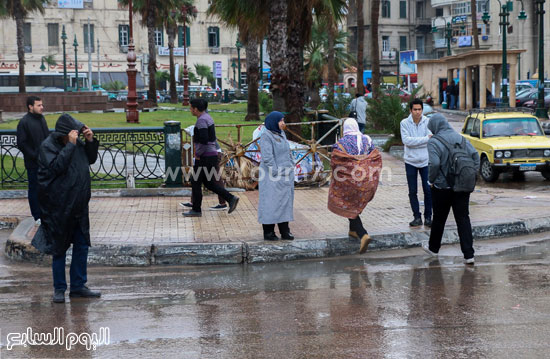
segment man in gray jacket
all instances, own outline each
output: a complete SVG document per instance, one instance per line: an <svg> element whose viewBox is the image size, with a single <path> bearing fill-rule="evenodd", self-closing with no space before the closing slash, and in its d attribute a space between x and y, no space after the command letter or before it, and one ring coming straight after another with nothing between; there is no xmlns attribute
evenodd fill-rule
<svg viewBox="0 0 550 359"><path fill-rule="evenodd" d="M441 138L452 146L456 144L461 144L464 138L453 129L442 114L435 114L429 121L428 128L434 135L428 142L429 164L429 180L432 187L434 217L428 244L423 244L423 249L432 256L436 256L439 251L446 221L450 210L452 208L457 226L460 243L466 264L474 264L473 235L469 215L469 192L455 192L449 183L451 163L449 148L436 137ZM480 158L477 152L468 140L464 141L468 155L472 157L476 169L479 169Z"/></svg>
<svg viewBox="0 0 550 359"><path fill-rule="evenodd" d="M414 217L413 221L408 224L411 226L422 226L422 221L418 198L417 199L418 174L420 174L424 196L424 225L430 227L432 223L432 205L431 192L428 183L428 156L427 143L432 134L428 129L428 125L429 119L422 115L423 109L423 102L419 99L414 99L409 105L411 114L405 119L401 121L400 128L402 140L404 147L404 158L409 194L409 198Z"/></svg>

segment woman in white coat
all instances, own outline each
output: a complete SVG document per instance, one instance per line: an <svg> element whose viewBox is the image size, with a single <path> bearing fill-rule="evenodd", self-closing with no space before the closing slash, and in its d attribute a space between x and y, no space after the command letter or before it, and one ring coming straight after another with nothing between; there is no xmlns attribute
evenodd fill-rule
<svg viewBox="0 0 550 359"><path fill-rule="evenodd" d="M259 197L258 220L263 226L264 240L279 240L275 232L275 224L278 224L279 229L282 239L287 240L295 239L289 228L288 222L293 220L294 180L294 162L291 156L289 144L283 131L285 127L284 116L281 112L273 111L265 118L265 129L261 136L260 143L261 160L259 178Z"/></svg>

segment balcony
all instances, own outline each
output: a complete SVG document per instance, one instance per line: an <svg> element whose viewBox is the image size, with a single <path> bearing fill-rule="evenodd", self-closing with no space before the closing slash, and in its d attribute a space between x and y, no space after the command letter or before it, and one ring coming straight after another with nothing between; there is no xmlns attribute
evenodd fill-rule
<svg viewBox="0 0 550 359"><path fill-rule="evenodd" d="M381 54L381 60L395 60L396 58L396 52L394 51L382 51Z"/></svg>
<svg viewBox="0 0 550 359"><path fill-rule="evenodd" d="M431 0L431 6L434 7L438 7L450 5L453 3L453 0Z"/></svg>
<svg viewBox="0 0 550 359"><path fill-rule="evenodd" d="M218 47L210 47L209 49L209 53L212 54L218 54L220 52L220 48Z"/></svg>

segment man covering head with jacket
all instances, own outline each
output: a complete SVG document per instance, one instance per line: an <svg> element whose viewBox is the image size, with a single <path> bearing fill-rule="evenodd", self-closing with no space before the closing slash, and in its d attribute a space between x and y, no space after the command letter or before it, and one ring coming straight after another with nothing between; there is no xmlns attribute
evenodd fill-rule
<svg viewBox="0 0 550 359"><path fill-rule="evenodd" d="M429 164L429 181L432 187L433 213L433 221L428 245L423 245L423 249L432 256L436 256L439 251L446 221L450 210L452 207L457 227L461 248L466 264L474 264L473 235L469 215L469 204L470 192L457 192L452 188L460 187L460 183L449 183L461 179L452 173L453 163L452 153L447 145L453 148L462 148L468 157L472 159L475 170L469 180L475 182L475 172L479 167L479 155L469 141L452 129L444 116L438 113L430 118L428 126L433 135L428 142Z"/></svg>
<svg viewBox="0 0 550 359"><path fill-rule="evenodd" d="M62 114L55 125L55 131L46 138L40 148L38 158L39 201L42 214L42 223L32 241L32 245L43 253L53 255L52 264L54 287L54 294L53 301L62 304L65 300L64 294L67 288L67 284L65 276L65 258L67 249L73 244L72 259L70 270L70 297L99 297L100 293L89 290L85 285L87 281L87 266L88 248L90 244L90 229L88 205L91 195L91 182L89 165L95 163L98 155L99 142L94 137L91 129L67 114ZM78 139L79 133L84 135L85 141Z"/></svg>

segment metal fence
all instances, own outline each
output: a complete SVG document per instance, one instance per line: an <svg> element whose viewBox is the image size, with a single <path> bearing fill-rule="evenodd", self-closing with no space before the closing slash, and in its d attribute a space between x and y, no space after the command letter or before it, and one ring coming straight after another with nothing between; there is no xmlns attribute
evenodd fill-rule
<svg viewBox="0 0 550 359"><path fill-rule="evenodd" d="M164 153L165 139L163 127L152 127L150 128L103 128L93 129L95 136L100 142L98 160L90 168L91 177L93 182L127 183L134 180L144 183L162 180L164 175ZM0 135L0 188L18 187L27 182L27 177L23 162L23 155L17 147L16 130L1 130Z"/></svg>

